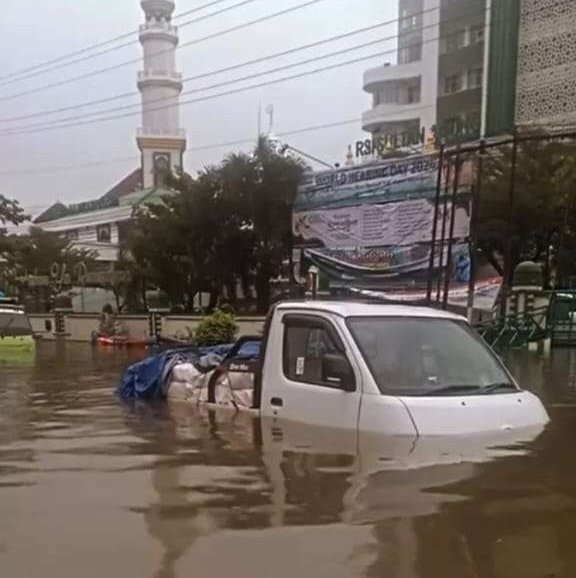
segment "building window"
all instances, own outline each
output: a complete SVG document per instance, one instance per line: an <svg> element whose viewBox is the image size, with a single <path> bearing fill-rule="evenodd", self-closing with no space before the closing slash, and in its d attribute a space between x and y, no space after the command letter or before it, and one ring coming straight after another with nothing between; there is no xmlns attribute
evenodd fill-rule
<svg viewBox="0 0 576 578"><path fill-rule="evenodd" d="M65 233L65 238L69 241L77 241L79 238L79 231L77 230L70 230Z"/></svg>
<svg viewBox="0 0 576 578"><path fill-rule="evenodd" d="M481 120L481 115L479 111L470 112L445 119L441 124L439 128L439 135L449 143L464 139L468 140L472 140L479 137Z"/></svg>
<svg viewBox="0 0 576 578"><path fill-rule="evenodd" d="M470 44L475 44L483 42L485 38L485 26L481 24L471 27L470 32Z"/></svg>
<svg viewBox="0 0 576 578"><path fill-rule="evenodd" d="M330 376L329 360L335 357L345 359L344 348L334 327L328 321L318 317L307 315L287 315L284 320L284 338L283 367L286 378L294 382L336 388L343 386L336 376ZM350 379L354 380L353 371L350 365L349 370Z"/></svg>
<svg viewBox="0 0 576 578"><path fill-rule="evenodd" d="M118 240L121 245L126 243L129 239L129 234L131 225L131 221L125 221L117 223L118 233Z"/></svg>
<svg viewBox="0 0 576 578"><path fill-rule="evenodd" d="M445 77L444 84L444 93L448 95L456 93L462 90L462 77L460 73L456 73Z"/></svg>
<svg viewBox="0 0 576 578"><path fill-rule="evenodd" d="M450 137L460 136L463 126L463 119L459 116L454 116L446 119L443 124L442 127L443 136Z"/></svg>
<svg viewBox="0 0 576 578"><path fill-rule="evenodd" d="M446 36L445 41L444 52L448 53L453 52L459 50L465 46L466 42L466 35L464 29L456 32L451 33Z"/></svg>
<svg viewBox="0 0 576 578"><path fill-rule="evenodd" d="M420 103L421 94L420 85L418 84L408 86L406 93L406 104Z"/></svg>
<svg viewBox="0 0 576 578"><path fill-rule="evenodd" d="M422 43L414 44L400 49L399 54L399 63L403 64L420 61L422 58Z"/></svg>
<svg viewBox="0 0 576 578"><path fill-rule="evenodd" d="M97 241L103 243L111 243L111 224L105 224L103 225L99 225L96 230L97 236Z"/></svg>
<svg viewBox="0 0 576 578"><path fill-rule="evenodd" d="M420 20L417 14L405 15L401 18L400 27L402 31L408 30L416 28L420 26Z"/></svg>
<svg viewBox="0 0 576 578"><path fill-rule="evenodd" d="M468 89L473 89L480 88L483 83L483 68L479 67L468 71Z"/></svg>
<svg viewBox="0 0 576 578"><path fill-rule="evenodd" d="M481 111L473 111L475 112L470 112L465 115L465 126L467 134L473 135L475 139L477 135L479 135L481 128Z"/></svg>
<svg viewBox="0 0 576 578"><path fill-rule="evenodd" d="M374 105L377 106L383 104L394 104L398 103L399 94L398 87L396 84L389 86L382 90L377 92L374 96Z"/></svg>

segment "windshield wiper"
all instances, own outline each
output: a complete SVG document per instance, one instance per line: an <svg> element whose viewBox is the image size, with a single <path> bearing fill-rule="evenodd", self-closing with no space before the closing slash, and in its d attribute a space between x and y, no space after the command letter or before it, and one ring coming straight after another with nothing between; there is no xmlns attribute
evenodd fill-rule
<svg viewBox="0 0 576 578"><path fill-rule="evenodd" d="M424 395L428 396L443 395L457 394L461 392L463 393L480 391L482 389L481 386L471 385L451 385L434 389L427 392Z"/></svg>
<svg viewBox="0 0 576 578"><path fill-rule="evenodd" d="M495 383L484 386L476 385L453 385L442 387L428 391L424 394L425 396L448 395L461 393L466 394L472 392L479 395L488 395L500 389L505 389L517 391L517 387L511 382L498 382L500 383Z"/></svg>
<svg viewBox="0 0 576 578"><path fill-rule="evenodd" d="M508 390L519 391L516 385L510 382L498 382L500 383L495 383L485 386L481 387L481 392L486 395L490 394L500 389L504 390L504 389Z"/></svg>

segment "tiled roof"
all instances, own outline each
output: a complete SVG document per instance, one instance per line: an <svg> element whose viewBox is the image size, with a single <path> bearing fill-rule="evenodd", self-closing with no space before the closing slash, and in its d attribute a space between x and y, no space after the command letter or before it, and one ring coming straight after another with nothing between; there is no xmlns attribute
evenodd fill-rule
<svg viewBox="0 0 576 578"><path fill-rule="evenodd" d="M122 197L133 192L142 187L142 180L141 169L136 169L106 193L100 200L105 201L119 200Z"/></svg>
<svg viewBox="0 0 576 578"><path fill-rule="evenodd" d="M57 202L51 206L32 221L36 224L39 224L61 218L67 215L68 211L67 207L63 203Z"/></svg>
<svg viewBox="0 0 576 578"><path fill-rule="evenodd" d="M45 223L73 215L106 209L118 206L120 199L128 195L141 188L141 169L136 169L117 184L104 195L100 198L96 200L67 206L59 202L54 204L35 219L34 220L35 224Z"/></svg>

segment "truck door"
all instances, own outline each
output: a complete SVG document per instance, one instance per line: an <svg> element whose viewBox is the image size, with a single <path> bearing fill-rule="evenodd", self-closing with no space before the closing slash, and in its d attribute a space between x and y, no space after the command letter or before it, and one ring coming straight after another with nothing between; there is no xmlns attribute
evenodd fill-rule
<svg viewBox="0 0 576 578"><path fill-rule="evenodd" d="M313 424L348 429L357 429L362 387L360 375L336 325L327 317L315 314L297 313L288 313L283 316L281 327L277 328L274 349L282 351L281 367L267 367L264 376L262 406L263 414Z"/></svg>

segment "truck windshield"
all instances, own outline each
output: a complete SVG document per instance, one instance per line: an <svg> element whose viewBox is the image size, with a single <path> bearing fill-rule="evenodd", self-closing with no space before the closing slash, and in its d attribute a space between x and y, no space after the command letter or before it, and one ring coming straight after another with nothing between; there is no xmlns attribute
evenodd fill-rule
<svg viewBox="0 0 576 578"><path fill-rule="evenodd" d="M466 323L442 319L387 317L358 317L348 319L348 325L377 384L382 393L401 396L463 395L483 395L518 390L497 358Z"/></svg>
<svg viewBox="0 0 576 578"><path fill-rule="evenodd" d="M32 333L32 328L29 320L23 311L19 310L3 309L0 308L0 337L31 335Z"/></svg>

